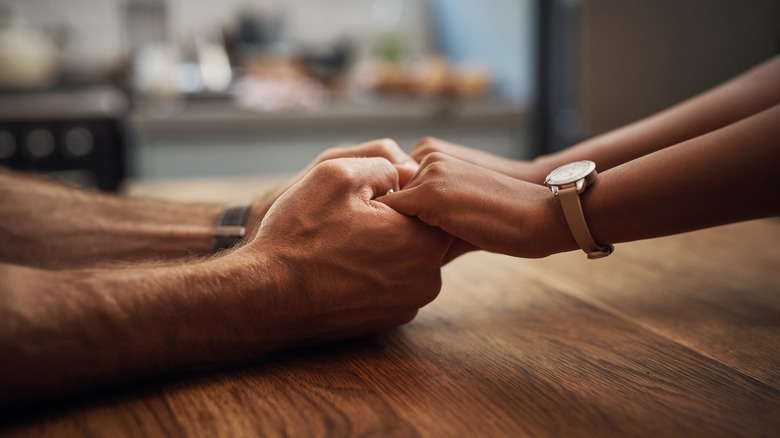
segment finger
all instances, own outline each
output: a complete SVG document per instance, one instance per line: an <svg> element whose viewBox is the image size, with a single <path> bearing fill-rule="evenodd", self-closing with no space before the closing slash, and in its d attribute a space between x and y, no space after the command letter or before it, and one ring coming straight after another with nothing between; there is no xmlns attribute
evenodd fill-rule
<svg viewBox="0 0 780 438"><path fill-rule="evenodd" d="M410 153L410 156L416 161L420 162L428 155L434 152L446 152L448 148L455 146L454 144L435 137L428 136L421 139L417 142Z"/></svg>
<svg viewBox="0 0 780 438"><path fill-rule="evenodd" d="M386 138L369 141L342 150L343 157L382 157L394 164L403 165L413 167L417 167L417 162L401 149L395 141L391 139Z"/></svg>
<svg viewBox="0 0 780 438"><path fill-rule="evenodd" d="M418 162L420 162L424 159L426 155L436 150L436 145L440 141L438 138L427 136L429 137L424 137L418 140L411 150L410 155L412 158Z"/></svg>
<svg viewBox="0 0 780 438"><path fill-rule="evenodd" d="M420 148L431 145L435 145L445 143L443 140L433 136L426 136L421 138L417 141L412 149L413 151Z"/></svg>
<svg viewBox="0 0 780 438"><path fill-rule="evenodd" d="M398 173L399 179L399 184L402 189L408 185L416 174L419 168L419 166L415 164L414 166L402 165L397 165L396 163L395 167Z"/></svg>
<svg viewBox="0 0 780 438"><path fill-rule="evenodd" d="M425 205L424 199L417 199L424 196L422 190L418 188L423 182L430 178L430 174L431 166L435 163L450 161L455 159L442 153L437 152L426 156L419 166L417 173L412 176L408 181L404 181L404 190L394 193L390 193L386 196L381 196L376 200L384 203L399 212L409 216L417 216L419 219Z"/></svg>
<svg viewBox="0 0 780 438"><path fill-rule="evenodd" d="M353 152L358 156L367 157L381 157L386 159L395 165L399 176L400 187L404 187L417 171L419 167L418 163L410 156L401 149L396 142L390 139L375 140L356 146Z"/></svg>
<svg viewBox="0 0 780 438"><path fill-rule="evenodd" d="M413 188L393 192L377 198L375 200L388 206L398 212L407 216L418 217L421 212L421 204L416 193L419 192Z"/></svg>
<svg viewBox="0 0 780 438"><path fill-rule="evenodd" d="M371 158L350 159L336 160L343 161L345 166L350 166L350 176L352 179L353 188L361 188L365 189L363 199L367 201L384 195L391 191L397 192L400 190L399 179L399 174L395 166L383 158L375 157Z"/></svg>

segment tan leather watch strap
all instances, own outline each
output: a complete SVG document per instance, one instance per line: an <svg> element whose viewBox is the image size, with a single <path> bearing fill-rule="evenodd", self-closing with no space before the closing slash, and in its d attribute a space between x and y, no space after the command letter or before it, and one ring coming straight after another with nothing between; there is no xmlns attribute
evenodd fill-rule
<svg viewBox="0 0 780 438"><path fill-rule="evenodd" d="M586 222L580 200L580 196L577 192L576 186L573 184L567 188L559 187L557 191L557 196L573 237L583 251L587 253L589 259L595 259L605 257L613 251L613 245L598 245L593 238L590 232Z"/></svg>

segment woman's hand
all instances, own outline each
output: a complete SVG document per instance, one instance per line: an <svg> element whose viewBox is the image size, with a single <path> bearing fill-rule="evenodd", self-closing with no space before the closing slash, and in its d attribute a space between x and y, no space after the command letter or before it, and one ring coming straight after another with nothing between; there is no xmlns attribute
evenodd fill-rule
<svg viewBox="0 0 780 438"><path fill-rule="evenodd" d="M424 137L417 142L410 154L416 161L421 162L427 156L435 152L439 152L499 173L541 185L546 175L545 170L533 162L515 160L495 155L481 150L459 145L432 137Z"/></svg>
<svg viewBox="0 0 780 438"><path fill-rule="evenodd" d="M403 190L385 195L377 199L403 214L416 217L427 224L438 227L460 239L451 249L447 261L463 253L477 248L515 256L534 258L543 257L560 250L561 245L566 248L571 245L564 219L549 190L542 186L515 179L439 152L434 152L423 159L418 172ZM548 236L557 236L562 229L564 242L551 242Z"/></svg>

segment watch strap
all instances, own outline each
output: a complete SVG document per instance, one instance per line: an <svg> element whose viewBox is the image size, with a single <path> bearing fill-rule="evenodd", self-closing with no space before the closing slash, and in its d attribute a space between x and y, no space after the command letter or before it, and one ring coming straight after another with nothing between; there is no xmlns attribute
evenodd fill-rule
<svg viewBox="0 0 780 438"><path fill-rule="evenodd" d="M250 207L249 205L228 207L221 211L216 221L212 243L213 252L217 252L232 247L246 235L246 229L245 225Z"/></svg>
<svg viewBox="0 0 780 438"><path fill-rule="evenodd" d="M577 243L587 255L589 259L596 259L608 256L615 249L611 244L603 245L597 244L590 233L583 211L579 194L575 185L574 184L564 188L559 186L557 190L557 195L565 217L574 238Z"/></svg>

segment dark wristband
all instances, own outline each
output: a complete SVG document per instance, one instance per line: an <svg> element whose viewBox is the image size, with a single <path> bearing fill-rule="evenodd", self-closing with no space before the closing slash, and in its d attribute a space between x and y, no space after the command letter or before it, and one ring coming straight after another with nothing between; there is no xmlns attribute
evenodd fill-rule
<svg viewBox="0 0 780 438"><path fill-rule="evenodd" d="M213 252L217 252L232 247L246 235L246 229L245 225L250 206L245 205L243 206L237 206L226 208L221 212L216 221L212 246Z"/></svg>

